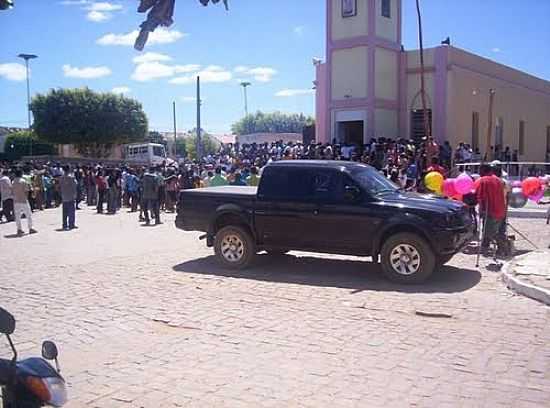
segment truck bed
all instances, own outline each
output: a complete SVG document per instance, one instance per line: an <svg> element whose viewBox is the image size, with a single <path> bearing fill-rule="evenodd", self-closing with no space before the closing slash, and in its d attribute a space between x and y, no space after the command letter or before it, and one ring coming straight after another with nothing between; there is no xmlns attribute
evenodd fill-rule
<svg viewBox="0 0 550 408"><path fill-rule="evenodd" d="M225 197L239 197L248 198L255 197L257 192L257 187L241 186L221 186L217 187L211 187L196 189L184 190L181 192L185 195L206 195L217 196L222 195Z"/></svg>
<svg viewBox="0 0 550 408"><path fill-rule="evenodd" d="M185 190L181 191L176 221L176 227L186 231L199 231L208 232L211 223L220 207L236 206L245 212L247 217L251 217L256 199L257 187L239 186L220 186Z"/></svg>

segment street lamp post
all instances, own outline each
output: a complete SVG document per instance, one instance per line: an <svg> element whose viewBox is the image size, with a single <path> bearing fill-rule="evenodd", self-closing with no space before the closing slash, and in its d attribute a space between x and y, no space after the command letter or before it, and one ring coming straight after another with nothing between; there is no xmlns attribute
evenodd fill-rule
<svg viewBox="0 0 550 408"><path fill-rule="evenodd" d="M28 124L28 128L30 132L31 126L31 121L30 98L30 93L29 70L29 60L37 58L39 56L32 54L19 54L18 57L25 60L26 70L27 95L27 104ZM32 138L29 145L29 155L32 156Z"/></svg>
<svg viewBox="0 0 550 408"><path fill-rule="evenodd" d="M249 82L244 81L239 84L243 87L244 93L244 102L245 116L248 116L248 110L247 91L247 87L251 85L251 83Z"/></svg>

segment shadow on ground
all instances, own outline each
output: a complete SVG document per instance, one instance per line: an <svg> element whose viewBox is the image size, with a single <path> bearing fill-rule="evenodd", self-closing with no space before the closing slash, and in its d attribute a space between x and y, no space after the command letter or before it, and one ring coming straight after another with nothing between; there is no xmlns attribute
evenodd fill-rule
<svg viewBox="0 0 550 408"><path fill-rule="evenodd" d="M218 263L213 255L185 262L174 266L173 270L178 272L257 280L262 281L350 289L355 293L368 290L385 291L395 291L407 293L448 293L463 292L477 285L481 278L480 271L449 266L444 266L425 282L419 285L405 285L395 284L386 280L383 276L379 264L358 260L350 260L319 258L312 256L299 256L287 255L279 257L274 257L260 253L251 268L241 271L224 268Z"/></svg>

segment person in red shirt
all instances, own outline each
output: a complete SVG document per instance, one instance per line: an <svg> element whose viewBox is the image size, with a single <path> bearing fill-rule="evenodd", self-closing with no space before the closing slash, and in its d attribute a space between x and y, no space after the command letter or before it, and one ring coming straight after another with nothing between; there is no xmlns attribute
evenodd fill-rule
<svg viewBox="0 0 550 408"><path fill-rule="evenodd" d="M506 207L503 183L495 174L491 166L487 164L480 165L480 173L481 177L475 182L475 190L481 216L484 221L484 227L482 243L482 249L487 249L491 241L499 242L498 232L502 223L504 222L506 214Z"/></svg>

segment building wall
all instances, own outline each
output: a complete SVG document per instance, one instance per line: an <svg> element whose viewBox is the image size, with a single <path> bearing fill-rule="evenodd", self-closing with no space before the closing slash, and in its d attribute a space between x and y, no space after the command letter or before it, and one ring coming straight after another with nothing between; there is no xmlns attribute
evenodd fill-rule
<svg viewBox="0 0 550 408"><path fill-rule="evenodd" d="M503 148L509 146L512 151L519 148L519 121L525 121L525 135L524 154L518 157L523 161L544 161L547 148L547 129L550 125L550 83L513 69L452 47L450 55L448 90L452 107L449 111L448 117L449 140L453 146L462 141L472 143L472 112L479 112L479 135L480 149L482 153L486 152L490 88L495 90L493 112L491 145L495 144L497 123L500 118L503 128Z"/></svg>
<svg viewBox="0 0 550 408"><path fill-rule="evenodd" d="M327 81L327 63L321 63L316 65L316 79L315 83L316 91L315 107L316 113L315 129L317 142L326 143L329 141L327 125L328 105L328 90L326 85Z"/></svg>
<svg viewBox="0 0 550 408"><path fill-rule="evenodd" d="M368 21L367 17L369 0L357 0L357 16L342 18L342 4L341 0L326 0L331 3L332 29L330 35L333 40L338 40L362 36L366 36L368 33Z"/></svg>
<svg viewBox="0 0 550 408"><path fill-rule="evenodd" d="M399 132L398 111L389 109L375 109L375 130L377 137L383 137L395 139L399 136Z"/></svg>
<svg viewBox="0 0 550 408"><path fill-rule="evenodd" d="M375 51L375 94L376 98L389 100L393 101L397 101L399 84L398 77L398 55L393 51L377 47Z"/></svg>
<svg viewBox="0 0 550 408"><path fill-rule="evenodd" d="M332 55L332 100L342 100L352 98L366 98L368 94L368 80L367 76L368 56L367 47L363 46L358 47L335 50Z"/></svg>
<svg viewBox="0 0 550 408"><path fill-rule="evenodd" d="M381 38L387 39L391 41L395 42L399 41L398 37L399 33L398 25L399 3L400 0L391 0L390 11L390 18L382 16L382 0L376 0L376 35Z"/></svg>

